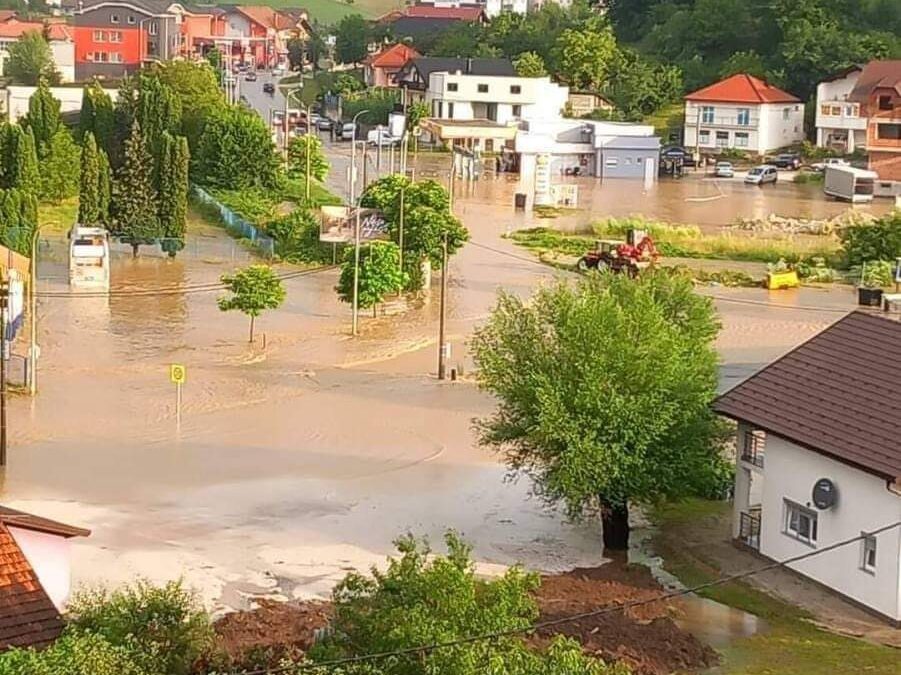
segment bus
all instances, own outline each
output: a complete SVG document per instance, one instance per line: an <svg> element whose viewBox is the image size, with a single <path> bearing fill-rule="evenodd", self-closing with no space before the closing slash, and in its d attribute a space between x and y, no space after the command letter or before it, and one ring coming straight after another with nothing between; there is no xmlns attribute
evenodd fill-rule
<svg viewBox="0 0 901 675"><path fill-rule="evenodd" d="M87 227L76 224L69 233L69 276L70 286L81 287L108 288L110 279L110 250L108 233L105 229L96 227Z"/></svg>

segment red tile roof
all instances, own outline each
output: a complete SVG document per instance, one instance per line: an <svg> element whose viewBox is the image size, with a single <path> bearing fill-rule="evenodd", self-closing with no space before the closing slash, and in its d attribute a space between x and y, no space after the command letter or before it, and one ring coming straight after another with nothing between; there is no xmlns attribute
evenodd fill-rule
<svg viewBox="0 0 901 675"><path fill-rule="evenodd" d="M36 31L43 32L44 26L41 22L27 22L16 19L12 19L5 22L0 23L0 37L11 38L18 38L28 32Z"/></svg>
<svg viewBox="0 0 901 675"><path fill-rule="evenodd" d="M480 7L437 7L429 5L415 5L408 8L404 14L410 17L459 19L465 21L477 21L481 19L484 14L484 9Z"/></svg>
<svg viewBox="0 0 901 675"><path fill-rule="evenodd" d="M747 74L737 74L698 90L685 96L686 100L692 101L734 103L751 103L751 104L800 102L799 98L760 79Z"/></svg>
<svg viewBox="0 0 901 675"><path fill-rule="evenodd" d="M402 43L398 43L384 49L377 53L372 55L365 60L366 64L372 67L385 68L400 68L404 65L412 58L418 57L419 53L411 47Z"/></svg>
<svg viewBox="0 0 901 675"><path fill-rule="evenodd" d="M90 530L69 525L0 505L0 524L25 529L51 534L67 538L90 535Z"/></svg>
<svg viewBox="0 0 901 675"><path fill-rule="evenodd" d="M12 19L16 16L16 12L13 10L0 10L0 22L5 22Z"/></svg>
<svg viewBox="0 0 901 675"><path fill-rule="evenodd" d="M254 6L238 5L236 9L255 22L268 29L281 30L292 28L295 24L288 16L284 15L268 6Z"/></svg>
<svg viewBox="0 0 901 675"><path fill-rule="evenodd" d="M713 403L714 410L734 419L743 421L816 452L889 480L901 479L901 400L898 396L898 384L901 380L901 322L860 312L853 312L721 396Z"/></svg>
<svg viewBox="0 0 901 675"><path fill-rule="evenodd" d="M64 623L59 613L39 581L35 572L6 526L0 524L0 651L12 647L45 646L57 638L63 629Z"/></svg>
<svg viewBox="0 0 901 675"><path fill-rule="evenodd" d="M883 60L879 61L871 61L864 66L854 88L849 96L850 100L861 102L867 101L874 90L878 88L886 88L893 89L901 97L901 60Z"/></svg>

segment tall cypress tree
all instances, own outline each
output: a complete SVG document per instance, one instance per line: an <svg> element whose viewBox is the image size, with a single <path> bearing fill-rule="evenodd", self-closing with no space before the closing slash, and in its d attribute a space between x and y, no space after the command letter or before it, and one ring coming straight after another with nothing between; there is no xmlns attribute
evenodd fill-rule
<svg viewBox="0 0 901 675"><path fill-rule="evenodd" d="M43 158L48 154L51 140L61 126L60 109L60 102L51 93L46 80L42 78L36 90L29 99L29 111L20 122L23 127L30 128L33 133L38 157Z"/></svg>
<svg viewBox="0 0 901 675"><path fill-rule="evenodd" d="M12 125L8 123L0 123L0 188L6 188L11 187L11 183L13 176L15 149L15 131Z"/></svg>
<svg viewBox="0 0 901 675"><path fill-rule="evenodd" d="M137 256L140 245L151 243L160 237L159 219L157 212L157 193L153 184L153 159L148 149L139 124L135 119L129 136L124 145L122 165L117 170L113 184L110 207L111 229L120 239L132 245L133 255Z"/></svg>
<svg viewBox="0 0 901 675"><path fill-rule="evenodd" d="M106 152L102 149L98 149L99 170L98 175L98 206L100 223L109 227L110 221L111 183L112 179L110 163Z"/></svg>
<svg viewBox="0 0 901 675"><path fill-rule="evenodd" d="M98 149L92 132L88 131L84 137L81 162L78 221L85 225L95 225L101 222L100 199L100 159Z"/></svg>
<svg viewBox="0 0 901 675"><path fill-rule="evenodd" d="M103 149L108 152L115 139L115 114L113 104L109 95L104 90L96 80L84 88L79 125L79 139L83 141L85 135L89 132L93 133L97 147Z"/></svg>
<svg viewBox="0 0 901 675"><path fill-rule="evenodd" d="M24 130L17 128L17 132L13 134L15 146L9 187L15 187L36 193L40 188L40 178L38 161L35 144L35 140L31 127Z"/></svg>
<svg viewBox="0 0 901 675"><path fill-rule="evenodd" d="M187 139L181 136L174 137L166 131L163 135L161 154L161 163L159 206L160 228L164 237L163 248L172 256L184 247L184 238L186 227L189 153Z"/></svg>
<svg viewBox="0 0 901 675"><path fill-rule="evenodd" d="M80 143L84 144L88 134L95 135L95 144L96 139L94 123L95 117L94 99L92 95L92 84L87 84L83 89L81 106L79 116L79 122L77 132L77 138Z"/></svg>

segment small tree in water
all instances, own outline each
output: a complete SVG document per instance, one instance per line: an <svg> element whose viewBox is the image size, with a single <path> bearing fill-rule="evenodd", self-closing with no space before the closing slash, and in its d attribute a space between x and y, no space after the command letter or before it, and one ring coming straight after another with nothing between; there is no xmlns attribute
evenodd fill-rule
<svg viewBox="0 0 901 675"><path fill-rule="evenodd" d="M394 242L374 241L361 247L359 260L358 283L358 307L363 308L373 308L374 315L377 305L383 302L386 295L401 292L407 281L407 275L400 268L400 250ZM345 256L336 290L341 300L348 303L353 303L354 283L355 253L354 247L348 247L345 252Z"/></svg>
<svg viewBox="0 0 901 675"><path fill-rule="evenodd" d="M503 291L489 321L474 334L472 346L482 388L496 395L500 403L494 415L479 422L482 444L502 453L511 472L527 474L534 479L536 492L550 503L563 502L572 518L596 509L600 511L605 549L627 550L629 537L628 504L715 492L723 477L718 422L708 406L716 393L717 359L712 345L718 329L710 300L695 294L689 281L658 271L631 280L627 275L592 275L574 287L562 283L539 290L529 302Z"/></svg>
<svg viewBox="0 0 901 675"><path fill-rule="evenodd" d="M281 280L270 267L263 265L252 265L237 272L233 275L223 275L220 280L233 295L229 297L222 297L217 300L220 311L227 311L238 310L250 317L250 326L249 341L253 343L255 318L261 315L264 310L276 309L284 302L286 293Z"/></svg>

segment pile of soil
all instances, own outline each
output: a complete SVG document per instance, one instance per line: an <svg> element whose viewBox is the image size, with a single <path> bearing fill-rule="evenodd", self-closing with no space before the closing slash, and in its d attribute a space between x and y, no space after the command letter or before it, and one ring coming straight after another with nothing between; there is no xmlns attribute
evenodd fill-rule
<svg viewBox="0 0 901 675"><path fill-rule="evenodd" d="M277 666L282 659L299 660L313 643L316 632L327 627L331 617L331 604L326 602L283 602L260 599L256 609L226 614L214 623L216 653L226 666L237 668L260 668Z"/></svg>
<svg viewBox="0 0 901 675"><path fill-rule="evenodd" d="M676 625L672 618L676 610L666 601L658 601L620 611L560 624L538 634L539 640L545 642L555 634L563 634L578 640L586 651L606 661L620 661L628 665L636 675L665 675L678 671L697 671L716 664L718 657L715 651ZM646 567L620 564L613 562L597 568L576 569L565 574L545 576L537 593L541 622L596 610L608 606L650 599L659 595L662 590Z"/></svg>

